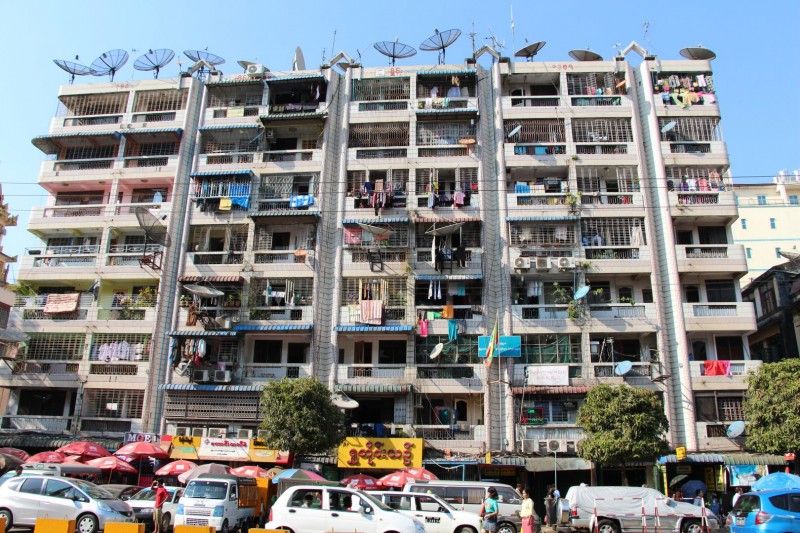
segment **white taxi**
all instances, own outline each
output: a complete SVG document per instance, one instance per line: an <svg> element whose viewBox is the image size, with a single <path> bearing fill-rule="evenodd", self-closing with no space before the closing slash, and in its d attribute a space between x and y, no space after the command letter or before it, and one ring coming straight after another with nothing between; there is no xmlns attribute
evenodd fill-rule
<svg viewBox="0 0 800 533"><path fill-rule="evenodd" d="M411 493L387 491L370 491L369 494L375 497L388 506L416 519L424 524L427 533L477 533L481 531L481 520L477 514L469 512L457 510L439 497L433 494L421 493Z"/></svg>

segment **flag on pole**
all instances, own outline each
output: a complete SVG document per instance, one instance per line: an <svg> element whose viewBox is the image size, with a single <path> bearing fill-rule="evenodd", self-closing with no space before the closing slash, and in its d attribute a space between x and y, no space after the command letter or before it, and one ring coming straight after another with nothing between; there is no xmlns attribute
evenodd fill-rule
<svg viewBox="0 0 800 533"><path fill-rule="evenodd" d="M487 347L485 361L484 359L484 364L487 368L490 366L493 358L496 347L499 341L499 313L498 313L492 333Z"/></svg>

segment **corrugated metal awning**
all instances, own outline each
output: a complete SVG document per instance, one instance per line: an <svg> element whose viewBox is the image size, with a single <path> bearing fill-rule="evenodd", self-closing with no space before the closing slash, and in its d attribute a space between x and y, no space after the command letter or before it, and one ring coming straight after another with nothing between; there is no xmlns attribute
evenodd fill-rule
<svg viewBox="0 0 800 533"><path fill-rule="evenodd" d="M577 394L584 394L588 393L590 388L585 386L530 386L526 387L512 387L512 394L529 394L552 395Z"/></svg>
<svg viewBox="0 0 800 533"><path fill-rule="evenodd" d="M122 441L118 439L91 437L87 438L81 437L71 437L63 435L55 435L21 432L17 431L13 433L0 435L0 447L31 448L39 448L56 449L71 443L78 441L87 441L99 444L111 452L115 451L122 446Z"/></svg>
<svg viewBox="0 0 800 533"><path fill-rule="evenodd" d="M183 128L156 128L152 129L143 129L121 130L120 133L124 136L129 136L141 134L172 133L178 136L182 136L183 132Z"/></svg>
<svg viewBox="0 0 800 533"><path fill-rule="evenodd" d="M259 211L247 214L250 218L271 217L296 216L311 216L317 218L320 216L318 211L314 211L294 209L287 209L283 210Z"/></svg>
<svg viewBox="0 0 800 533"><path fill-rule="evenodd" d="M313 324L295 324L289 325L287 324L259 325L238 324L233 327L237 331L308 331L313 329Z"/></svg>
<svg viewBox="0 0 800 533"><path fill-rule="evenodd" d="M201 391L224 392L260 392L263 390L263 386L248 385L222 385L200 384L163 384L159 386L159 390L189 391Z"/></svg>
<svg viewBox="0 0 800 533"><path fill-rule="evenodd" d="M209 177L220 176L243 175L253 175L253 172L251 170L241 169L236 170L230 170L210 171L194 172L190 173L190 177Z"/></svg>
<svg viewBox="0 0 800 533"><path fill-rule="evenodd" d="M465 107L467 108L448 108L426 109L416 109L415 111L417 115L424 114L428 115L433 114L465 114L478 113L478 108Z"/></svg>
<svg viewBox="0 0 800 533"><path fill-rule="evenodd" d="M227 330L208 330L210 331L198 330L186 331L174 330L167 333L168 336L175 337L209 337L232 336L236 336L238 332Z"/></svg>
<svg viewBox="0 0 800 533"><path fill-rule="evenodd" d="M271 121L304 118L312 119L317 118L325 118L327 115L327 111L320 111L316 111L289 113L279 113L267 115L261 115L259 118L264 121Z"/></svg>
<svg viewBox="0 0 800 533"><path fill-rule="evenodd" d="M323 80L324 78L321 73L310 73L306 74L298 74L272 77L265 80L268 83L289 81L300 80L305 80L318 79Z"/></svg>
<svg viewBox="0 0 800 533"><path fill-rule="evenodd" d="M481 222L481 217L463 217L450 219L430 218L423 218L414 218L411 220L415 223L421 223L444 224L460 223L475 222Z"/></svg>
<svg viewBox="0 0 800 533"><path fill-rule="evenodd" d="M346 393L387 393L400 394L407 393L412 391L412 384L340 384L335 387L335 391L340 391Z"/></svg>
<svg viewBox="0 0 800 533"><path fill-rule="evenodd" d="M241 124L223 125L217 125L201 126L198 131L228 130L246 129L250 129L263 128L262 124L258 123L245 123Z"/></svg>
<svg viewBox="0 0 800 533"><path fill-rule="evenodd" d="M477 71L476 70L454 69L450 69L448 70L435 70L417 71L417 76L426 76L449 75L453 75L457 74L464 75L476 75Z"/></svg>
<svg viewBox="0 0 800 533"><path fill-rule="evenodd" d="M255 77L243 77L241 73L231 78L224 78L213 81L207 81L206 84L208 86L231 85L237 85L256 84L260 85L264 82L261 78Z"/></svg>
<svg viewBox="0 0 800 533"><path fill-rule="evenodd" d="M400 223L406 223L410 220L406 217L391 217L389 218L358 219L343 219L342 222L344 224L358 224L360 223L373 225L377 224Z"/></svg>
<svg viewBox="0 0 800 533"><path fill-rule="evenodd" d="M675 454L660 457L658 460L658 464L674 463L716 463L720 464L724 463L724 455L713 453L695 453L693 454L687 454L686 458L680 461L679 462Z"/></svg>
<svg viewBox="0 0 800 533"><path fill-rule="evenodd" d="M758 465L781 466L786 466L786 459L781 455L762 454L742 453L725 453L723 456L725 465Z"/></svg>
<svg viewBox="0 0 800 533"><path fill-rule="evenodd" d="M445 274L439 274L437 275L415 275L415 279L420 280L449 280L453 281L464 280L479 280L483 278L482 274L453 274L449 275Z"/></svg>
<svg viewBox="0 0 800 533"><path fill-rule="evenodd" d="M407 326L371 326L361 325L357 326L353 325L340 325L335 328L335 332L348 332L371 333L394 332L407 332L412 331L413 327L409 325Z"/></svg>
<svg viewBox="0 0 800 533"><path fill-rule="evenodd" d="M531 457L526 459L525 467L530 472L552 472L555 470L563 471L580 470L591 470L591 463L585 459L572 457L559 457L555 458L547 457Z"/></svg>
<svg viewBox="0 0 800 533"><path fill-rule="evenodd" d="M179 282L186 283L195 283L203 281L213 283L244 283L244 278L240 276L211 276L189 275L179 277Z"/></svg>
<svg viewBox="0 0 800 533"><path fill-rule="evenodd" d="M563 215L561 216L549 216L527 217L506 217L506 222L535 222L558 221L575 221L580 220L580 215Z"/></svg>
<svg viewBox="0 0 800 533"><path fill-rule="evenodd" d="M61 144L57 141L60 139L83 137L113 137L117 139L121 138L120 132L116 131L95 132L89 131L83 131L79 132L72 132L38 136L32 139L32 144L46 154L51 155L57 155L61 148Z"/></svg>

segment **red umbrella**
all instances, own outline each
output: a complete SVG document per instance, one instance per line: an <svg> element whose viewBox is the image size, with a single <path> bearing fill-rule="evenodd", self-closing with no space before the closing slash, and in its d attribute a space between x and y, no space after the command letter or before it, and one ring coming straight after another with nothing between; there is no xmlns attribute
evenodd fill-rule
<svg viewBox="0 0 800 533"><path fill-rule="evenodd" d="M387 487L402 488L410 481L416 479L405 471L397 471L399 472L392 473L382 477L378 481L382 486Z"/></svg>
<svg viewBox="0 0 800 533"><path fill-rule="evenodd" d="M66 457L64 463L82 463L83 459L83 457L79 455L71 455Z"/></svg>
<svg viewBox="0 0 800 533"><path fill-rule="evenodd" d="M169 459L169 454L161 448L153 444L145 442L132 442L118 449L113 455L119 457L124 456L136 459L147 457L159 459Z"/></svg>
<svg viewBox="0 0 800 533"><path fill-rule="evenodd" d="M106 457L101 457L87 461L85 464L99 468L105 471L115 471L125 473L137 473L136 468L117 457L111 456Z"/></svg>
<svg viewBox="0 0 800 533"><path fill-rule="evenodd" d="M422 480L429 481L438 480L438 477L428 470L424 468L420 467L415 467L411 468L408 468L403 471L408 474L417 480Z"/></svg>
<svg viewBox="0 0 800 533"><path fill-rule="evenodd" d="M157 476L175 476L193 469L199 466L195 463L187 460L177 460L163 466L153 474Z"/></svg>
<svg viewBox="0 0 800 533"><path fill-rule="evenodd" d="M361 490L376 490L381 488L380 484L378 479L368 475L360 474L356 474L342 479L339 483L348 487Z"/></svg>
<svg viewBox="0 0 800 533"><path fill-rule="evenodd" d="M70 443L57 449L56 452L62 453L66 455L71 455L80 456L88 459L91 458L107 457L111 455L105 448L95 443L84 441L75 441L77 442Z"/></svg>
<svg viewBox="0 0 800 533"><path fill-rule="evenodd" d="M28 463L63 463L66 459L66 455L58 452L52 451L46 452L41 452L29 457L25 462Z"/></svg>
<svg viewBox="0 0 800 533"><path fill-rule="evenodd" d="M0 450L0 454L9 455L17 457L23 461L27 460L31 456L23 450L15 448L7 447L2 447Z"/></svg>
<svg viewBox="0 0 800 533"><path fill-rule="evenodd" d="M258 478L270 478L268 471L258 466L247 465L231 469L231 473L238 476Z"/></svg>

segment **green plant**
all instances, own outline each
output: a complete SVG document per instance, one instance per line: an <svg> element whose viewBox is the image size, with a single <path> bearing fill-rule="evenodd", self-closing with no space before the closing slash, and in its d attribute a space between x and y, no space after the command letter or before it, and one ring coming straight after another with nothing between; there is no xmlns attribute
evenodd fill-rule
<svg viewBox="0 0 800 533"><path fill-rule="evenodd" d="M618 298L618 302L621 303L629 303L632 307L636 304L635 300L631 297L622 296Z"/></svg>
<svg viewBox="0 0 800 533"><path fill-rule="evenodd" d="M33 286L28 283L24 281L18 281L17 283L8 285L7 288L18 295L24 297L37 295L37 290Z"/></svg>
<svg viewBox="0 0 800 533"><path fill-rule="evenodd" d="M567 289L556 282L553 285L553 291L554 301L558 304L567 304L567 315L570 320L575 320L583 317L584 315L585 308L581 300L575 300L572 294ZM597 289L601 291L603 289Z"/></svg>

